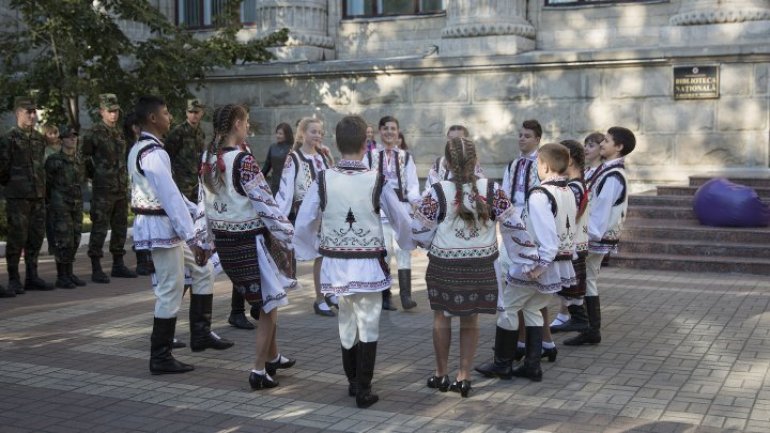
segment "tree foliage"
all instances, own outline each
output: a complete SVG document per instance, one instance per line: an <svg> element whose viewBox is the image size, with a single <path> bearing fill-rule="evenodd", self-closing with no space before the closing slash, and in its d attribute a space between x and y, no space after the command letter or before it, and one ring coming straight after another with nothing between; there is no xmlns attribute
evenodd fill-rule
<svg viewBox="0 0 770 433"><path fill-rule="evenodd" d="M152 93L163 96L177 113L184 110L185 99L192 96L190 88L201 88L206 73L217 67L229 67L237 63L258 62L272 59L269 47L283 44L288 39L288 30L284 29L262 38L244 42L238 41L238 33L242 28L239 17L241 0L225 0L223 11L216 19L216 28L209 37L204 38L175 25L146 0L9 0L10 8L14 14L0 18L0 93L5 99L0 101L0 111L12 108L13 96L34 93L41 108L46 110L48 121L54 123L67 123L79 129L82 102L95 115L100 93L115 93L125 108L141 94ZM125 33L129 26L143 26L149 37L135 41Z"/></svg>

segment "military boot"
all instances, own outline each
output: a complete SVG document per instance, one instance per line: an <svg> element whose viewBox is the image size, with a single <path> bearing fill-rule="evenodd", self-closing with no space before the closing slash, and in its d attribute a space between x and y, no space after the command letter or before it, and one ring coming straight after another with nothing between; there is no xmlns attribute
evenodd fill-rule
<svg viewBox="0 0 770 433"><path fill-rule="evenodd" d="M37 263L27 263L26 266L25 287L24 285L25 290L37 290L44 291L53 290L56 288L54 286L46 282L38 276Z"/></svg>
<svg viewBox="0 0 770 433"><path fill-rule="evenodd" d="M11 291L16 295L26 293L20 279L20 276L18 268L18 264L14 265L9 264L7 267L9 278L7 291Z"/></svg>
<svg viewBox="0 0 770 433"><path fill-rule="evenodd" d="M138 278L137 273L129 269L124 263L122 255L113 255L113 263L111 272L111 276L117 278Z"/></svg>
<svg viewBox="0 0 770 433"><path fill-rule="evenodd" d="M100 257L91 257L92 271L92 275L91 280L96 283L105 284L110 283L110 278L103 272L100 261Z"/></svg>
<svg viewBox="0 0 770 433"><path fill-rule="evenodd" d="M69 277L67 271L67 264L61 263L56 263L57 273L57 278L54 284L56 288L71 289L77 288L73 281Z"/></svg>
<svg viewBox="0 0 770 433"><path fill-rule="evenodd" d="M65 266L67 266L67 273L69 278L75 285L80 287L85 286L86 286L86 282L74 275L73 270L73 263L69 263Z"/></svg>

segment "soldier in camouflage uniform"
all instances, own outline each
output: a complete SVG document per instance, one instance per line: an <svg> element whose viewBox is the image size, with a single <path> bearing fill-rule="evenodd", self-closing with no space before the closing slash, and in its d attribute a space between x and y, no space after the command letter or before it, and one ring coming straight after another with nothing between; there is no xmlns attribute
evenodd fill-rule
<svg viewBox="0 0 770 433"><path fill-rule="evenodd" d="M204 114L205 105L198 99L189 99L187 105L187 120L170 131L165 141L165 148L169 155L172 166L173 179L184 196L193 202L198 202L198 169L205 144L205 135L200 125L201 120Z"/></svg>
<svg viewBox="0 0 770 433"><path fill-rule="evenodd" d="M6 249L6 255L9 284L8 288L2 290L2 297L11 297L29 290L50 290L55 288L38 277L38 257L44 237L45 227L45 179L44 164L45 141L42 135L34 130L37 119L36 106L32 98L16 97L14 105L17 125L0 138L0 184L5 185L6 211L8 222L8 235ZM24 286L22 286L18 267L23 249L25 254L26 273Z"/></svg>
<svg viewBox="0 0 770 433"><path fill-rule="evenodd" d="M123 259L125 252L124 246L127 233L128 207L127 186L128 174L126 165L127 155L127 147L121 130L117 125L120 108L115 94L103 94L99 96L101 122L94 126L84 137L81 150L81 158L85 166L86 174L92 181L93 190L90 211L92 226L88 250L92 265L92 281L99 283L109 283L110 279L102 270L100 261L103 254L102 250L108 230L112 229L109 249L113 256L112 277L127 278L137 278L136 274L125 266Z"/></svg>
<svg viewBox="0 0 770 433"><path fill-rule="evenodd" d="M83 210L82 192L81 187L84 178L83 165L77 153L77 133L66 125L59 129L62 142L62 147L60 151L49 156L45 164L46 178L47 214L48 226L51 227L52 235L49 239L49 243L52 247L56 262L57 274L56 287L68 289L86 285L86 283L73 274L73 265L81 237Z"/></svg>

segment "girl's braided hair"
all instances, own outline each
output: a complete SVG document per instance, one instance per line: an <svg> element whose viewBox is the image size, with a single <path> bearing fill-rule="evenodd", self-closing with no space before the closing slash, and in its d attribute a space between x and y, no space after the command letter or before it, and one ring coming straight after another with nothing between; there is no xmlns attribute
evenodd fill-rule
<svg viewBox="0 0 770 433"><path fill-rule="evenodd" d="M229 104L215 108L213 115L213 125L214 133L212 139L207 148L206 161L202 164L200 172L203 182L208 188L213 190L224 183L225 164L223 158L223 149L225 141L235 125L236 120L244 120L248 114L248 110L244 106L236 104Z"/></svg>
<svg viewBox="0 0 770 433"><path fill-rule="evenodd" d="M457 214L468 226L476 224L476 216L484 225L490 218L490 210L485 198L478 191L476 182L478 178L475 173L475 167L478 160L474 143L465 137L457 137L448 141L446 148L446 158L453 176L451 180L455 186L455 194L454 201L457 205ZM475 216L472 209L467 207L463 195L463 185L469 182L471 186L471 201L476 212Z"/></svg>

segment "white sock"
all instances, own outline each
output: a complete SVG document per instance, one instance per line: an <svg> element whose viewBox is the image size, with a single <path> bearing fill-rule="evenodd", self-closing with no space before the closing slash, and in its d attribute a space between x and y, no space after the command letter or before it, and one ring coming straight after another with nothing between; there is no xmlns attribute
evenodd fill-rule
<svg viewBox="0 0 770 433"><path fill-rule="evenodd" d="M264 376L267 374L265 369L258 370L254 369L253 369L250 371L259 375Z"/></svg>
<svg viewBox="0 0 770 433"><path fill-rule="evenodd" d="M542 343L542 347L545 349L552 349L556 347L555 343L553 341L549 342L543 341Z"/></svg>
<svg viewBox="0 0 770 433"><path fill-rule="evenodd" d="M338 299L337 295L332 295L328 296L328 299L332 304L337 305L338 305Z"/></svg>
<svg viewBox="0 0 770 433"><path fill-rule="evenodd" d="M559 313L557 315L557 319L558 319L565 322L570 319L570 315L569 314Z"/></svg>
<svg viewBox="0 0 770 433"><path fill-rule="evenodd" d="M517 347L520 348L524 348L526 347L525 342L519 341L517 343Z"/></svg>
<svg viewBox="0 0 770 433"><path fill-rule="evenodd" d="M320 310L325 311L330 311L330 307L328 305L325 301L326 300L323 300L317 303L317 304Z"/></svg>
<svg viewBox="0 0 770 433"><path fill-rule="evenodd" d="M275 359L268 361L271 363L277 363L282 362L280 363L286 362L289 360L283 356L283 355L279 353Z"/></svg>

